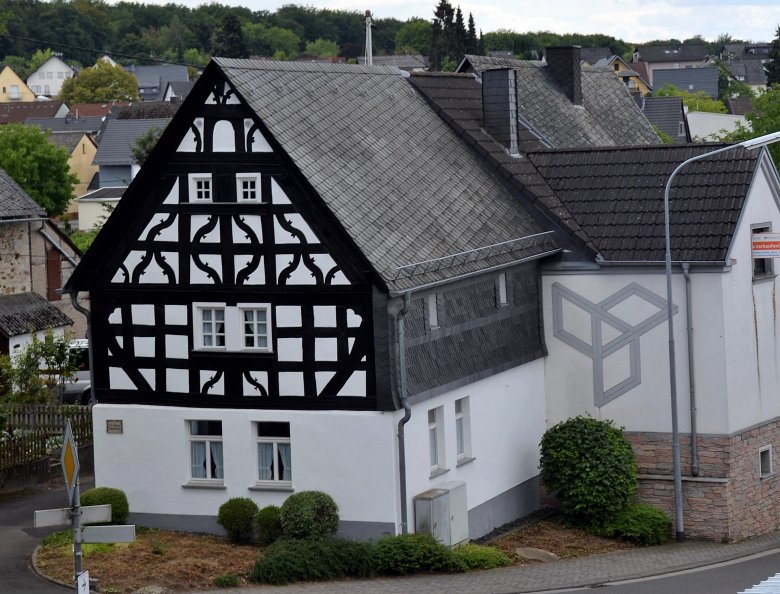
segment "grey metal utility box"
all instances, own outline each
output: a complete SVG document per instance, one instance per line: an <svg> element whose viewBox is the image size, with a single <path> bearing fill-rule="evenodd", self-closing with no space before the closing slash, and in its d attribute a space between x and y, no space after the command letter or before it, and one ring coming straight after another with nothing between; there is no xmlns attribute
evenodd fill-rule
<svg viewBox="0 0 780 594"><path fill-rule="evenodd" d="M466 496L466 484L462 482L449 482L414 496L415 524L415 531L419 533L428 533L447 546L452 546L468 540L468 514Z"/></svg>

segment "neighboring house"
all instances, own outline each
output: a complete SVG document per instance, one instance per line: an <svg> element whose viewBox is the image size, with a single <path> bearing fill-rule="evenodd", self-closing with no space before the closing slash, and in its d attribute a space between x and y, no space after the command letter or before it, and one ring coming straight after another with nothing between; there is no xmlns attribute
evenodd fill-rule
<svg viewBox="0 0 780 594"><path fill-rule="evenodd" d="M720 62L726 69L734 80L746 84L757 93L766 89L767 85L767 74L761 59L733 59Z"/></svg>
<svg viewBox="0 0 780 594"><path fill-rule="evenodd" d="M25 102L35 102L37 98L35 93L27 86L11 67L6 65L0 72L0 103Z"/></svg>
<svg viewBox="0 0 780 594"><path fill-rule="evenodd" d="M217 59L207 67L70 281L68 291L90 290L96 427L110 420L123 424L121 435L96 431L96 480L125 490L135 518L149 524L215 531L214 512L228 497L250 497L278 506L293 491L316 489L330 493L339 505L342 535L367 538L414 528L414 498L436 488L450 498L452 520L444 539L452 543L480 535L539 506L537 446L545 425L537 260L560 252L551 238L552 224L541 224L518 205L517 197L429 107L397 69L346 65ZM405 444L399 462L399 430Z"/></svg>
<svg viewBox="0 0 780 594"><path fill-rule="evenodd" d="M619 56L615 55L600 59L593 65L600 68L608 68L612 69L616 76L622 80L626 86L627 90L633 95L638 94L642 96L646 96L652 92L652 87L646 79L643 74L634 69Z"/></svg>
<svg viewBox="0 0 780 594"><path fill-rule="evenodd" d="M728 109L728 113L736 115L745 115L753 110L753 102L751 98L747 97L740 97L740 98L727 99L726 104Z"/></svg>
<svg viewBox="0 0 780 594"><path fill-rule="evenodd" d="M35 125L45 130L49 130L55 133L73 133L90 134L97 137L102 126L103 122L103 118L98 116L92 117L73 117L66 115L63 117L51 117L31 116L26 118L23 123L30 125ZM0 117L2 117L2 107L0 107Z"/></svg>
<svg viewBox="0 0 780 594"><path fill-rule="evenodd" d="M19 123L26 123L29 118L42 118L64 120L69 108L66 104L52 101L43 101L41 102L7 103L0 103L0 124Z"/></svg>
<svg viewBox="0 0 780 594"><path fill-rule="evenodd" d="M34 72L27 78L27 86L38 96L42 95L48 97L53 97L59 95L64 81L75 76L75 69L70 66L59 57L54 55L45 62Z"/></svg>
<svg viewBox="0 0 780 594"><path fill-rule="evenodd" d="M648 121L659 130L667 135L677 144L685 144L692 141L692 135L686 117L686 110L681 97L642 97L637 99L637 102Z"/></svg>
<svg viewBox="0 0 780 594"><path fill-rule="evenodd" d="M187 67L182 65L131 65L123 68L132 74L137 78L139 95L142 101L163 101L167 87L170 82L185 82L189 80Z"/></svg>
<svg viewBox="0 0 780 594"><path fill-rule="evenodd" d="M692 139L698 142L710 142L720 140L724 134L734 131L737 127L739 123L750 129L750 124L743 115L714 113L693 111L687 112L687 121Z"/></svg>
<svg viewBox="0 0 780 594"><path fill-rule="evenodd" d="M68 164L71 172L77 176L78 182L74 187L74 196L78 197L87 192L88 185L98 170L98 166L92 163L97 150L97 146L91 135L83 132L66 132L64 133L53 133L49 135L49 140L55 144L64 147L69 155ZM72 200L66 213L69 218L75 218L78 213L78 205L76 200Z"/></svg>
<svg viewBox="0 0 780 594"><path fill-rule="evenodd" d="M72 118L99 117L104 118L119 108L129 105L129 102L108 102L104 103L79 103L71 106L68 115Z"/></svg>
<svg viewBox="0 0 780 594"><path fill-rule="evenodd" d="M35 203L4 171L0 170L0 283L0 352L8 353L28 343L32 335L53 326L60 333L68 326L80 338L86 333L86 321L82 315L76 312L70 299L59 292L80 259L79 252L68 239L46 216L44 209Z"/></svg>
<svg viewBox="0 0 780 594"><path fill-rule="evenodd" d="M102 226L107 218L114 210L127 189L126 185L121 187L106 187L86 192L77 199L78 225L79 231L87 231Z"/></svg>
<svg viewBox="0 0 780 594"><path fill-rule="evenodd" d="M643 62L647 72L647 80L653 88L657 87L654 72L658 70L697 68L706 65L708 57L706 46L702 44L683 44L679 45L638 46L633 54L632 63Z"/></svg>
<svg viewBox="0 0 780 594"><path fill-rule="evenodd" d="M168 83L165 90L163 101L174 103L179 103L183 101L191 90L195 83L195 81L174 81Z"/></svg>
<svg viewBox="0 0 780 594"><path fill-rule="evenodd" d="M614 56L614 52L608 47L580 47L580 58L583 64L594 66L598 65L601 62L609 59Z"/></svg>
<svg viewBox="0 0 780 594"><path fill-rule="evenodd" d="M105 126L100 135L98 148L93 162L99 169L99 184L101 188L123 186L127 186L135 176L138 170L138 166L132 154L132 149L137 139L152 128L165 128L168 123L169 119L126 119L110 118L105 122Z"/></svg>
<svg viewBox="0 0 780 594"><path fill-rule="evenodd" d="M699 92L703 92L712 99L718 99L718 68L714 66L679 69L665 69L659 68L654 71L654 80L653 87L655 92L673 85L679 90L694 94Z"/></svg>

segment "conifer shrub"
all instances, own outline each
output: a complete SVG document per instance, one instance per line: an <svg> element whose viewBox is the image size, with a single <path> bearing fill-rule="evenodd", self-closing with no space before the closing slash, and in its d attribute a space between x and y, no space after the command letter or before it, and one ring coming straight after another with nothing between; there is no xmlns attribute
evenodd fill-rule
<svg viewBox="0 0 780 594"><path fill-rule="evenodd" d="M129 514L129 504L125 493L119 489L108 487L97 487L88 490L80 494L80 506L87 506L111 504L111 524L123 524L127 521Z"/></svg>
<svg viewBox="0 0 780 594"><path fill-rule="evenodd" d="M280 517L281 511L280 507L273 505L269 505L259 510L256 515L254 520L257 539L259 546L265 546L270 545L281 537L283 533Z"/></svg>
<svg viewBox="0 0 780 594"><path fill-rule="evenodd" d="M339 520L338 508L332 497L322 491L302 491L292 495L283 503L280 513L280 520L284 536L289 539L306 539L317 538L334 534L338 530Z"/></svg>
<svg viewBox="0 0 780 594"><path fill-rule="evenodd" d="M547 488L559 498L563 512L570 521L587 527L602 526L632 502L636 491L637 469L633 451L620 428L615 427L612 421L604 421L582 415L562 422L547 430L540 443L541 455L540 462L541 476Z"/></svg>
<svg viewBox="0 0 780 594"><path fill-rule="evenodd" d="M228 538L231 542L242 544L251 542L253 538L253 522L258 510L257 504L250 498L237 497L230 499L221 505L218 512L217 521L227 532Z"/></svg>

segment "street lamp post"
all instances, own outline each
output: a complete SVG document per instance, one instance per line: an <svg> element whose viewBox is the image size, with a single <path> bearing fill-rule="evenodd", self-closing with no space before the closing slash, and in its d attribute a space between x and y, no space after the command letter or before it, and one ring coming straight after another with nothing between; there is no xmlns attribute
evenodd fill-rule
<svg viewBox="0 0 780 594"><path fill-rule="evenodd" d="M672 265L671 256L669 195L672 183L678 172L690 163L716 155L739 147L747 149L754 149L765 146L780 140L780 131L697 155L682 162L674 169L666 183L664 193L665 258L667 301L669 368L672 423L672 442L676 538L679 543L685 539L682 509L682 486L678 422L675 353L672 290Z"/></svg>

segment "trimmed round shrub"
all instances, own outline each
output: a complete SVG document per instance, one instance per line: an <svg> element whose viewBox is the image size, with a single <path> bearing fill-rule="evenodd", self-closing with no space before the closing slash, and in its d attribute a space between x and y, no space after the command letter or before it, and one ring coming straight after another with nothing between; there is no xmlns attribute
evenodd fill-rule
<svg viewBox="0 0 780 594"><path fill-rule="evenodd" d="M468 570L487 569L491 569L508 566L512 564L512 560L501 550L495 547L467 543L454 548L452 553L457 563Z"/></svg>
<svg viewBox="0 0 780 594"><path fill-rule="evenodd" d="M339 523L338 507L333 499L328 494L318 491L302 491L292 495L283 503L280 513L280 520L284 536L291 539L308 539L331 535L337 531Z"/></svg>
<svg viewBox="0 0 780 594"><path fill-rule="evenodd" d="M280 507L273 505L269 505L259 510L255 516L254 522L257 539L259 545L264 546L270 545L281 537L283 533L280 517L281 511Z"/></svg>
<svg viewBox="0 0 780 594"><path fill-rule="evenodd" d="M668 540L671 528L671 519L662 511L644 503L632 503L619 512L597 531L601 535L628 541L643 546L651 546L663 544Z"/></svg>
<svg viewBox="0 0 780 594"><path fill-rule="evenodd" d="M257 560L250 574L250 580L255 582L282 585L298 581L316 581L329 580L347 577L366 577L371 575L371 544L328 537L327 538L303 540L279 540L267 548Z"/></svg>
<svg viewBox="0 0 780 594"><path fill-rule="evenodd" d="M439 542L430 534L407 534L384 537L378 540L374 548L373 561L374 567L378 574L393 575L404 575L423 572L436 572L465 571L465 566L461 565L450 549Z"/></svg>
<svg viewBox="0 0 780 594"><path fill-rule="evenodd" d="M80 494L80 506L87 506L111 504L111 524L123 524L127 521L129 514L129 506L127 498L125 494L122 490L108 487L97 487L88 490Z"/></svg>
<svg viewBox="0 0 780 594"><path fill-rule="evenodd" d="M253 522L258 510L257 504L251 498L245 498L239 497L230 499L221 505L218 512L217 521L226 531L230 541L236 543L247 543L252 541L253 535Z"/></svg>
<svg viewBox="0 0 780 594"><path fill-rule="evenodd" d="M579 416L559 423L545 432L540 444L541 454L540 462L541 476L547 488L559 498L563 512L569 520L588 526L601 526L631 502L636 491L637 469L633 450L620 429L610 421L599 420L589 417Z"/></svg>

